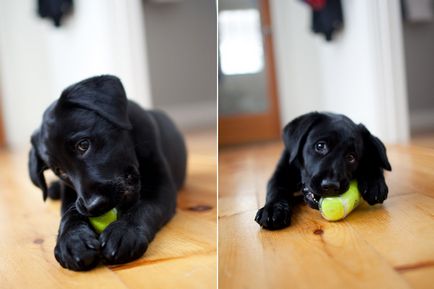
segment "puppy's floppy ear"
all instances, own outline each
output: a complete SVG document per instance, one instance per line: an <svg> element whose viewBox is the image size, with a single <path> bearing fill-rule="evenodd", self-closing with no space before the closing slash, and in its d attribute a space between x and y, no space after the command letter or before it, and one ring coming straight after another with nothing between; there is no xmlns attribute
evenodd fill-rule
<svg viewBox="0 0 434 289"><path fill-rule="evenodd" d="M304 144L308 133L312 127L320 118L323 114L316 112L312 112L307 114L302 115L296 118L286 125L283 130L283 138L285 146L290 155L289 161L292 162L296 158Z"/></svg>
<svg viewBox="0 0 434 289"><path fill-rule="evenodd" d="M391 166L388 160L385 147L381 140L371 134L367 128L363 124L359 124L358 126L361 132L363 140L363 147L364 145L363 153L363 157L366 162L372 165L391 171Z"/></svg>
<svg viewBox="0 0 434 289"><path fill-rule="evenodd" d="M131 124L128 118L127 109L127 100L124 88L119 78L111 75L104 75L100 76L89 78L70 86L63 91L58 102L58 110L66 106L75 106L94 111L100 116L118 127L125 129L131 129Z"/></svg>
<svg viewBox="0 0 434 289"><path fill-rule="evenodd" d="M45 201L47 197L47 187L44 175L43 173L48 167L39 155L37 150L38 144L38 137L39 133L33 134L31 139L32 147L29 153L29 157L28 168L30 177L33 184L41 189L43 193L43 200Z"/></svg>

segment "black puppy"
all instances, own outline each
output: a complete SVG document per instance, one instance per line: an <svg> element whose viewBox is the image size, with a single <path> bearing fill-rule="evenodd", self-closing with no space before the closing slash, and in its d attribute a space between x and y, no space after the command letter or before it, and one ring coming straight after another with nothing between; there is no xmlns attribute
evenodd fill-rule
<svg viewBox="0 0 434 289"><path fill-rule="evenodd" d="M359 189L364 199L371 205L382 202L387 198L388 188L385 182L383 170L391 170L385 147L381 141L370 133L362 124L357 125L346 116L337 114L312 112L298 117L285 126L283 136L285 147L274 173L268 183L267 190L266 205L257 212L255 220L263 227L270 230L280 229L290 225L291 211L295 201L294 196L298 191L302 191L306 202L310 207L318 209L318 201L323 196L332 196L340 194L347 190L352 179L357 179Z"/></svg>
<svg viewBox="0 0 434 289"><path fill-rule="evenodd" d="M55 257L63 267L73 270L88 270L96 266L101 258L106 264L117 264L131 261L142 256L156 233L175 214L177 190L183 185L186 172L186 147L182 136L170 119L161 112L153 110L144 110L135 103L127 100L123 86L117 77L107 75L86 79L65 89L58 100L48 107L43 116L42 126L31 136L32 148L29 155L29 171L32 182L42 190L44 201L49 196L60 195L62 200L62 216L55 249ZM98 236L91 227L88 217L101 215L113 208L117 208L119 219L111 224ZM43 172L49 168L61 179L47 188Z"/></svg>

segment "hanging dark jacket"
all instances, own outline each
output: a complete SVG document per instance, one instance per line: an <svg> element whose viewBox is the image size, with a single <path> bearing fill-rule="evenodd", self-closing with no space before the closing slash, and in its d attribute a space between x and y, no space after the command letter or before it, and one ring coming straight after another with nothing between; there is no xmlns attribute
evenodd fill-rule
<svg viewBox="0 0 434 289"><path fill-rule="evenodd" d="M312 32L323 34L327 41L331 41L335 32L343 28L344 22L341 0L303 0L308 4L309 4L312 10Z"/></svg>
<svg viewBox="0 0 434 289"><path fill-rule="evenodd" d="M50 18L53 22L56 27L59 27L61 24L62 17L71 12L73 5L73 0L38 0L38 13L41 18Z"/></svg>

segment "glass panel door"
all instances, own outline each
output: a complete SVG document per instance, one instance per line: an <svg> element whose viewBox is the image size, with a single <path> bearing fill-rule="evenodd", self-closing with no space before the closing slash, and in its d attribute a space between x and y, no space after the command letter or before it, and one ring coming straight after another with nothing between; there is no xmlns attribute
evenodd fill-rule
<svg viewBox="0 0 434 289"><path fill-rule="evenodd" d="M219 141L220 145L236 144L280 138L280 129L272 45L272 34L268 0L219 0L219 7Z"/></svg>
<svg viewBox="0 0 434 289"><path fill-rule="evenodd" d="M261 15L259 10L257 1L237 0L220 0L219 3L219 64L219 109L220 115L225 116L241 114L262 113L268 110L267 87L265 69L265 64L264 43L262 34Z"/></svg>

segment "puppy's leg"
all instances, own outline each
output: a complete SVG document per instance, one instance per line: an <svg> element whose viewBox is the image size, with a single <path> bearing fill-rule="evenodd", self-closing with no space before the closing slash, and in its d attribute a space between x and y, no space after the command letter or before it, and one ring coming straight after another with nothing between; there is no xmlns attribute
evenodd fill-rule
<svg viewBox="0 0 434 289"><path fill-rule="evenodd" d="M289 155L285 148L275 170L271 178L268 183L267 188L266 202L265 206L258 211L255 218L255 221L264 228L271 230L281 229L290 225L291 217L291 213L293 202L293 193L300 189L300 176L298 171L294 166L289 163Z"/></svg>
<svg viewBox="0 0 434 289"><path fill-rule="evenodd" d="M369 172L367 171L362 174L358 177L358 181L359 191L361 192L363 199L371 205L373 205L378 203L382 203L387 198L388 192L388 188L385 182L383 170L384 169L379 168L375 169L371 169Z"/></svg>
<svg viewBox="0 0 434 289"><path fill-rule="evenodd" d="M100 236L101 253L107 264L118 264L130 262L141 257L147 249L148 245L153 239L160 228L169 221L174 214L175 210L175 205L169 206L163 202L157 202L141 200L127 211L121 213L120 218L115 222L109 225Z"/></svg>
<svg viewBox="0 0 434 289"><path fill-rule="evenodd" d="M83 271L88 270L96 266L99 260L99 242L95 233L91 228L87 218L78 213L75 206L75 201L77 197L75 191L62 183L61 193L62 203L62 215L56 244L54 252L57 260L62 267L76 271Z"/></svg>
<svg viewBox="0 0 434 289"><path fill-rule="evenodd" d="M99 238L101 246L101 255L108 264L117 264L129 262L142 256L150 243L159 229L171 219L175 212L176 208L176 187L164 158L160 157L157 159L147 159L148 168L144 168L142 172L142 182L141 199L131 207L127 208L119 208L120 211L118 220L109 225L102 233ZM147 166L144 162L142 166Z"/></svg>

